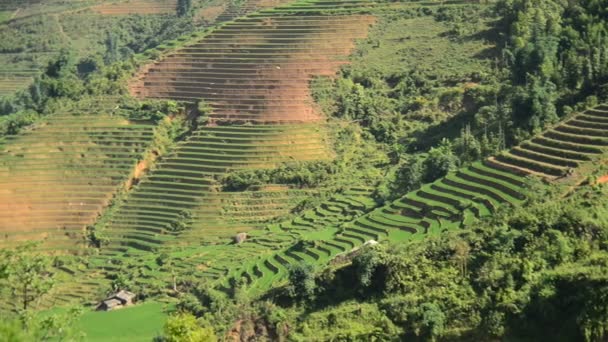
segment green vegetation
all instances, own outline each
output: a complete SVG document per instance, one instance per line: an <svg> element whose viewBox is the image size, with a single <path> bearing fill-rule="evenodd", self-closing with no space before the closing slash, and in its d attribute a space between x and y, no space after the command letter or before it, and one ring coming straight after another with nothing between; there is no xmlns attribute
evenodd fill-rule
<svg viewBox="0 0 608 342"><path fill-rule="evenodd" d="M54 283L50 260L51 259L40 254L34 254L35 245L24 245L18 247L13 250L9 249L0 250L0 279L2 286L3 292L9 293L13 299L14 306L13 311L18 312L26 312L32 308L32 304L39 302L42 296L48 293L52 287Z"/></svg>
<svg viewBox="0 0 608 342"><path fill-rule="evenodd" d="M218 1L148 0L107 2L39 0L27 8L11 2L1 8L13 17L0 20L0 57L7 69L0 72L0 310L6 319L0 323L0 340L139 340L143 341L288 340L565 340L600 341L606 339L606 207L604 203L608 148L608 42L605 0L572 2L515 0L476 3L432 1L420 2L378 0ZM99 301L121 289L137 293L136 305L109 313L90 311ZM22 242L40 241L33 247Z"/></svg>
<svg viewBox="0 0 608 342"><path fill-rule="evenodd" d="M111 312L88 312L82 315L76 322L75 327L84 333L86 341L106 341L110 339L118 341L150 341L161 334L163 324L167 317L165 310L164 305L159 303L149 302L150 303L140 304L133 307ZM115 331L121 331L118 336Z"/></svg>
<svg viewBox="0 0 608 342"><path fill-rule="evenodd" d="M194 315L181 313L170 317L165 324L164 331L164 335L161 340L169 342L184 342L191 341L212 342L217 340L217 339L211 328L201 328Z"/></svg>
<svg viewBox="0 0 608 342"><path fill-rule="evenodd" d="M290 326L290 339L303 341L339 339L362 340L377 338L384 340L420 339L427 340L460 340L504 338L521 340L547 338L561 341L576 340L598 341L605 337L605 272L607 251L603 243L607 232L604 214L608 209L602 199L606 194L605 187L580 190L565 199L552 188L544 185L534 187L525 206L500 210L494 216L462 231L449 233L406 244L369 246L350 255L316 276L311 276L310 267L303 264L292 269L289 285L263 298L281 304L273 309L273 317L280 317L279 325ZM208 298L201 302L209 316L218 316L212 309L219 299ZM263 305L254 316L266 320ZM235 311L235 320L244 318ZM562 323L555 328L555 321ZM299 291L294 298L294 289Z"/></svg>

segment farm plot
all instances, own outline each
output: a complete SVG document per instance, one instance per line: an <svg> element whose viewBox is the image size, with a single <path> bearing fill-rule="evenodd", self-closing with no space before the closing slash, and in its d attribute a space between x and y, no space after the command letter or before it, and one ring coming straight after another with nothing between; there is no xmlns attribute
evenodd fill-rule
<svg viewBox="0 0 608 342"><path fill-rule="evenodd" d="M240 3L236 2L232 2L228 4L224 4L220 7L222 12L217 12L218 16L215 16L215 22L222 22L229 21L236 18L261 9L274 7L292 2L295 0L247 0ZM201 17L205 12L209 13L210 8L201 10Z"/></svg>
<svg viewBox="0 0 608 342"><path fill-rule="evenodd" d="M578 167L593 160L600 154L605 152L608 145L608 105L600 105L568 119L540 135L508 152L490 159L487 163L515 173L532 174L554 180L576 175Z"/></svg>
<svg viewBox="0 0 608 342"><path fill-rule="evenodd" d="M331 157L323 125L315 122L322 118L312 103L308 82L315 75L333 75L354 46L354 39L364 36L373 19L368 16L310 17L304 12L287 17L276 16L270 11L260 17L238 19L217 29L200 41L175 51L159 62L144 67L131 83L132 94L144 98L162 98L196 102L204 99L212 108L209 125L193 133L139 183L104 230L111 242L110 249L115 251L138 250L155 250L167 242L180 243L173 239L184 221L189 228L181 241L191 242L249 230L277 217L285 215L305 197L315 193L288 189L263 189L254 192L228 193L219 191L216 179L230 170L272 168L284 162L325 160ZM251 2L259 5L266 2Z"/></svg>
<svg viewBox="0 0 608 342"><path fill-rule="evenodd" d="M10 94L18 90L26 88L33 80L33 78L38 72L34 70L28 70L20 72L4 71L0 71L0 96Z"/></svg>
<svg viewBox="0 0 608 342"><path fill-rule="evenodd" d="M373 188L352 188L327 200L317 207L306 212L294 219L277 224L267 226L264 230L252 232L250 239L239 248L227 247L227 254L225 259L213 257L213 267L202 274L218 281L221 287L227 287L230 282L244 280L250 291L257 293L261 293L277 283L283 280L290 265L305 262L317 264L323 264L329 261L331 257L343 252L352 250L353 246L346 242L331 240L341 225L364 214L376 206L375 202L371 197ZM243 267L233 267L237 263L241 263Z"/></svg>
<svg viewBox="0 0 608 342"><path fill-rule="evenodd" d="M159 247L159 252L167 252L173 262L173 271L179 274L186 274L200 278L205 278L221 287L225 287L232 280L244 280L255 292L267 289L277 281L281 281L286 274L288 263L294 263L300 260L315 261L321 263L328 261L329 256L344 251L350 250L352 246L329 241L339 225L372 209L377 204L370 198L373 188L353 188L331 198L315 208L304 212L300 217L280 223L267 225L262 229L249 231L247 241L240 245L233 244L231 239L222 239L210 244L182 243L191 239L190 231L180 239L176 239L174 243L181 243L178 248L171 244ZM166 273L162 272L153 260L155 256L148 253L138 253L132 248L121 255L111 251L101 252L107 257L118 260L137 259L137 263L149 265L146 279L136 279L136 285L145 287L147 283L166 279ZM296 244L303 238L315 245L316 251L305 251L309 244ZM121 271L110 266L106 262L99 265L109 273Z"/></svg>
<svg viewBox="0 0 608 342"><path fill-rule="evenodd" d="M234 279L245 279L252 291L269 288L270 283L283 281L289 264L304 262L319 265L341 253L358 248L369 240L400 242L423 238L427 235L460 228L472 223L477 219L491 215L498 207L506 205L519 205L525 200L526 176L539 176L555 182L578 183L585 175L585 169L608 151L608 105L601 105L565 120L553 128L499 156L475 163L410 193L395 201L349 222L335 225L336 230L321 241L305 245L300 242L286 247L282 244L280 252L230 271ZM292 221L307 230L322 232L327 225L308 221L306 214ZM328 215L339 208L320 207L315 215ZM282 224L283 228L293 224Z"/></svg>
<svg viewBox="0 0 608 342"><path fill-rule="evenodd" d="M84 228L93 223L119 186L125 182L153 136L153 125L139 124L106 115L73 114L54 115L27 131L15 136L8 136L1 141L0 164L0 247L27 240L45 240L44 248L62 251L78 248L84 240Z"/></svg>
<svg viewBox="0 0 608 342"><path fill-rule="evenodd" d="M256 168L272 168L283 162L311 160L322 160L330 158L324 131L318 124L297 125L213 126L202 127L181 143L136 186L106 228L106 233L114 245L144 250L152 250L170 240L180 222L189 221L191 228L185 240L192 244L192 237L208 238L233 234L237 231L246 231L263 223L269 219L287 214L298 202L312 193L282 188L261 190L254 192L218 192L218 184L214 177L232 170Z"/></svg>
<svg viewBox="0 0 608 342"><path fill-rule="evenodd" d="M99 5L91 7L92 11L105 15L125 15L138 14L142 15L163 14L175 14L177 10L177 0L127 0L129 1L117 2L109 2Z"/></svg>
<svg viewBox="0 0 608 342"><path fill-rule="evenodd" d="M275 16L272 12L251 18L247 17L225 24L198 42L178 50L159 62L146 66L130 84L131 94L144 98L165 98L188 101L206 100L212 109L211 119L215 122L232 122L275 123L320 121L321 115L313 104L308 83L315 75L333 76L340 66L346 63L345 58L354 47L354 39L365 37L368 27L374 20L371 16L352 15L334 16L308 16L304 10L301 15L285 16Z"/></svg>
<svg viewBox="0 0 608 342"><path fill-rule="evenodd" d="M43 1L41 0L5 0L0 3L0 10L3 11L13 11L19 8L20 7L25 7L34 5L38 4Z"/></svg>

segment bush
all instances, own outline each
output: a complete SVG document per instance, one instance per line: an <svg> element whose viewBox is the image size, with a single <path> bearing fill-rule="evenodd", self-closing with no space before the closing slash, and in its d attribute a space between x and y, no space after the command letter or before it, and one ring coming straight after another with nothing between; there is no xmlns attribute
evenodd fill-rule
<svg viewBox="0 0 608 342"><path fill-rule="evenodd" d="M244 169L231 172L222 177L221 181L224 191L241 191L252 187L270 184L279 184L292 185L300 187L315 187L323 184L330 179L332 175L336 174L337 168L334 163L326 161L312 161L310 162L294 162L284 163L273 169Z"/></svg>
<svg viewBox="0 0 608 342"><path fill-rule="evenodd" d="M303 300L311 300L315 297L316 285L314 270L314 266L309 264L301 263L294 265L290 265L289 270L289 284L287 288L288 293L291 298Z"/></svg>
<svg viewBox="0 0 608 342"><path fill-rule="evenodd" d="M194 315L187 313L179 313L169 317L166 322L163 331L164 334L160 341L173 342L213 342L217 341L217 337L216 337L212 327L208 326L204 321L198 321Z"/></svg>
<svg viewBox="0 0 608 342"><path fill-rule="evenodd" d="M444 176L449 172L455 170L459 167L460 161L458 157L453 152L451 143L445 138L438 147L432 148L429 152L428 157L425 161L425 166L426 170L425 181L431 182Z"/></svg>

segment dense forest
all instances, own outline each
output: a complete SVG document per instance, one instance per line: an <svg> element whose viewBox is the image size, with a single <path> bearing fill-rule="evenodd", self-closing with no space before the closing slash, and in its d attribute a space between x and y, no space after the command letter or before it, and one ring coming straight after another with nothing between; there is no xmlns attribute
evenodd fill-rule
<svg viewBox="0 0 608 342"><path fill-rule="evenodd" d="M104 290L137 289L141 301L164 298L170 314L158 331L155 341L475 341L507 340L605 341L608 337L608 212L605 161L601 161L574 183L551 181L534 176L526 177L521 203L495 206L491 215L460 219L462 226L406 240L370 240L321 264L301 260L286 266L286 280L258 291L242 273L228 273L221 283L202 278L176 266L188 249L177 243L175 251L108 261L111 276ZM367 37L358 41L349 63L341 66L336 76L315 76L310 83L311 96L326 117L333 156L326 160L284 160L274 167L248 167L211 175L217 192L231 194L281 186L296 191L326 190L299 202L289 213L265 223L306 221L307 214L354 186L370 188L371 206L328 222L341 234L362 211L389 207L392 202L429 184L532 139L574 115L608 101L608 0L499 0L492 3L410 7L380 12ZM212 33L194 16L195 3L179 0L175 16L117 18L94 46L81 50L65 47L47 63L27 88L0 98L0 137L14 137L57 112L78 110L92 106L96 98L113 98L110 114L131 122L155 125L153 141L142 157L151 170L200 127L231 127L211 119L212 107L203 100L193 103L171 100L135 99L128 94L131 77L143 66ZM116 194L96 223L87 227L84 239L92 252L74 261L63 256L40 253L36 243L0 250L0 283L8 285L0 294L13 298L9 317L0 322L0 341L87 340L75 323L84 312L79 308L38 313L34 308L56 283L55 269L74 264L83 269L91 267L87 255L103 255L112 237L102 229L129 198L129 186ZM30 49L62 44L42 35L23 46L21 33L47 30L53 20L45 17L18 30L1 29L0 52L25 53ZM298 251L323 245L305 234L289 233L281 248ZM169 228L174 235L188 233L194 217L191 210L181 210ZM435 217L440 224L448 220L432 208L420 214ZM275 230L270 225L262 236L250 235L264 243ZM498 186L502 190L515 181L503 174ZM494 196L468 189L471 200ZM233 253L234 263L245 263L250 255ZM213 262L190 267L213 268ZM454 207L468 209L467 203L456 203ZM136 188L139 178L128 179Z"/></svg>

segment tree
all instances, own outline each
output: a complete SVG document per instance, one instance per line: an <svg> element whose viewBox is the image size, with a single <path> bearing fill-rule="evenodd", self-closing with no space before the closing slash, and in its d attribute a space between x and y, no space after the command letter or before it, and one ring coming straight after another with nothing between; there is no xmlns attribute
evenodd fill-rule
<svg viewBox="0 0 608 342"><path fill-rule="evenodd" d="M218 340L212 328L208 326L203 326L202 322L197 321L196 317L189 313L179 313L169 317L166 322L164 328L164 335L161 340L168 342L214 342Z"/></svg>
<svg viewBox="0 0 608 342"><path fill-rule="evenodd" d="M182 17L187 15L191 12L192 6L192 0L178 0L177 13L179 17Z"/></svg>
<svg viewBox="0 0 608 342"><path fill-rule="evenodd" d="M428 337L430 341L434 341L444 333L446 316L441 309L436 303L423 303L420 308L421 312L421 317L420 322L423 336Z"/></svg>
<svg viewBox="0 0 608 342"><path fill-rule="evenodd" d="M106 51L104 57L104 62L108 65L113 63L119 61L121 57L119 47L120 43L119 38L115 33L109 32L105 42L106 47Z"/></svg>
<svg viewBox="0 0 608 342"><path fill-rule="evenodd" d="M467 125L461 130L460 137L455 140L454 145L454 149L461 160L469 162L477 160L482 156L482 147L480 143L471 131L471 125Z"/></svg>
<svg viewBox="0 0 608 342"><path fill-rule="evenodd" d="M15 311L26 310L30 308L32 303L39 301L44 295L50 291L54 284L54 275L51 271L51 261L48 257L33 252L37 244L26 244L11 250L0 250L0 279L4 279L4 284L10 291L11 297L19 300L13 300L14 304L20 303L20 308L15 307Z"/></svg>
<svg viewBox="0 0 608 342"><path fill-rule="evenodd" d="M74 323L80 319L83 309L79 307L75 307L67 310L65 313L48 315L48 313L41 315L29 313L23 313L18 317L11 316L5 317L0 321L0 341L7 342L51 341L84 341L84 334L76 328Z"/></svg>
<svg viewBox="0 0 608 342"><path fill-rule="evenodd" d="M288 280L289 278L289 284L288 289L289 295L293 298L307 299L309 300L313 298L315 293L316 287L314 268L312 265L304 263L294 265L290 266Z"/></svg>
<svg viewBox="0 0 608 342"><path fill-rule="evenodd" d="M451 141L445 139L436 147L430 149L429 155L425 163L427 173L426 174L426 181L431 182L446 175L448 172L456 170L458 168L460 161L458 157L453 153Z"/></svg>
<svg viewBox="0 0 608 342"><path fill-rule="evenodd" d="M59 56L55 59L50 61L47 67L46 71L46 75L52 78L61 78L71 74L76 74L76 62L77 62L75 54L71 51L67 49L61 49Z"/></svg>

